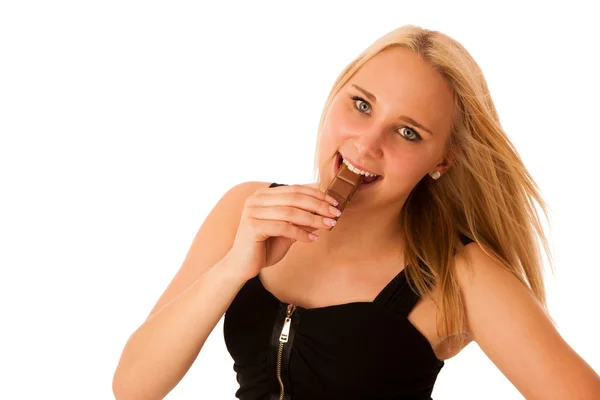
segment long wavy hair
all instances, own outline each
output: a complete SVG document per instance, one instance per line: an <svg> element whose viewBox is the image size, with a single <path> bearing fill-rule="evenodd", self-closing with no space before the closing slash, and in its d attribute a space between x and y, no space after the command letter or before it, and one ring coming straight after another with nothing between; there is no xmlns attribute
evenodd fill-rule
<svg viewBox="0 0 600 400"><path fill-rule="evenodd" d="M401 46L415 52L429 62L451 85L454 95L454 113L451 131L446 144L446 150L453 160L451 168L438 180L428 179L427 175L413 188L400 212L399 221L405 240L405 261L407 278L413 289L422 296L435 287L439 295L437 305L442 317L438 322L438 333L444 338L467 332L464 304L455 274L453 258L462 245L459 235L463 235L480 244L484 251L498 261L529 289L548 314L543 276L542 245L551 268L554 272L552 256L536 206L540 208L549 224L548 209L537 185L502 127L481 68L462 45L445 34L410 25L395 29L379 38L344 69L335 82L326 101L319 124L313 173L320 187L318 150L325 117L334 97L347 82L369 59L391 46Z"/></svg>

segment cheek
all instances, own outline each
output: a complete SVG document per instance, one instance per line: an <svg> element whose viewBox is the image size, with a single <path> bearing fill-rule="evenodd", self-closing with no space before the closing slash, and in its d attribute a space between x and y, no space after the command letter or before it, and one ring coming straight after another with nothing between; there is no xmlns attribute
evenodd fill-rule
<svg viewBox="0 0 600 400"><path fill-rule="evenodd" d="M398 153L393 156L393 160L389 165L388 169L393 172L396 178L403 181L414 183L418 182L427 172L431 164L427 156L417 149L418 145L414 147L407 143Z"/></svg>
<svg viewBox="0 0 600 400"><path fill-rule="evenodd" d="M332 140L339 141L355 133L358 128L351 112L342 104L338 102L334 102L331 106L324 124L324 134Z"/></svg>

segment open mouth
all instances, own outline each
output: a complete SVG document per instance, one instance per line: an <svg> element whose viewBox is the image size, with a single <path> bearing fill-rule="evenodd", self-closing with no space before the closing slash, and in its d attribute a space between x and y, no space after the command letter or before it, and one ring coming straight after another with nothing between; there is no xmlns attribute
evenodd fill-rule
<svg viewBox="0 0 600 400"><path fill-rule="evenodd" d="M384 179L381 175L375 175L377 176L372 177L374 176L366 177L368 176L363 176L363 182L360 186L359 188L365 186L371 186L376 183ZM339 152L338 152L336 156L336 167L334 172L337 174L341 166L344 162L343 158Z"/></svg>

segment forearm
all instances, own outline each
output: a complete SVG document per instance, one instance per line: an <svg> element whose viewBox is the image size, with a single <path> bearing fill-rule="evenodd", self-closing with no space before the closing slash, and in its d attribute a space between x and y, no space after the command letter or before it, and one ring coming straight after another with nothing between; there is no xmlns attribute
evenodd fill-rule
<svg viewBox="0 0 600 400"><path fill-rule="evenodd" d="M176 386L190 368L208 337L247 279L235 273L235 262L226 256L206 272L179 296L149 318L135 331L127 341L113 379L113 391L117 399L162 399Z"/></svg>

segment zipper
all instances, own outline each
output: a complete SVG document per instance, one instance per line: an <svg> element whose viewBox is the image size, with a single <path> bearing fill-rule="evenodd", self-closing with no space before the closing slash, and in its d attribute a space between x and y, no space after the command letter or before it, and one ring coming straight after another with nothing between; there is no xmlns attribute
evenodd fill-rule
<svg viewBox="0 0 600 400"><path fill-rule="evenodd" d="M276 369L277 378L279 382L280 386L280 393L279 400L283 400L284 396L285 390L281 375L281 368L284 345L288 342L292 316L296 308L296 306L290 303L287 307L286 316L279 338Z"/></svg>

